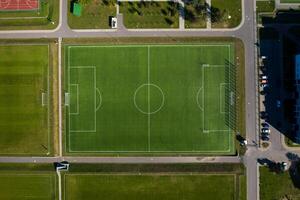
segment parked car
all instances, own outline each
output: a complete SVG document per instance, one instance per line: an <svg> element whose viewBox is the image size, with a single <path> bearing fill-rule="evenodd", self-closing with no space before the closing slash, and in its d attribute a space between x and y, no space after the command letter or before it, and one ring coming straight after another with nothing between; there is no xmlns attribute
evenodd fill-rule
<svg viewBox="0 0 300 200"><path fill-rule="evenodd" d="M270 133L270 129L268 128L262 128L262 133Z"/></svg>
<svg viewBox="0 0 300 200"><path fill-rule="evenodd" d="M260 138L264 141L269 141L271 139L269 137L264 135L265 136L263 136Z"/></svg>
<svg viewBox="0 0 300 200"><path fill-rule="evenodd" d="M263 119L265 119L269 116L268 115L265 111L261 111L260 113L260 117Z"/></svg>
<svg viewBox="0 0 300 200"><path fill-rule="evenodd" d="M261 86L263 89L269 86L267 83L261 83Z"/></svg>
<svg viewBox="0 0 300 200"><path fill-rule="evenodd" d="M269 128L270 127L268 123L267 122L263 122L262 121L261 126L265 128Z"/></svg>
<svg viewBox="0 0 300 200"><path fill-rule="evenodd" d="M261 132L261 136L263 136L270 137L269 133L267 133Z"/></svg>
<svg viewBox="0 0 300 200"><path fill-rule="evenodd" d="M266 84L268 81L266 79L262 79L261 82L261 84Z"/></svg>
<svg viewBox="0 0 300 200"><path fill-rule="evenodd" d="M263 80L267 80L269 78L265 75L262 75L261 78Z"/></svg>
<svg viewBox="0 0 300 200"><path fill-rule="evenodd" d="M277 100L276 103L277 108L280 108L281 106L281 101L279 100Z"/></svg>

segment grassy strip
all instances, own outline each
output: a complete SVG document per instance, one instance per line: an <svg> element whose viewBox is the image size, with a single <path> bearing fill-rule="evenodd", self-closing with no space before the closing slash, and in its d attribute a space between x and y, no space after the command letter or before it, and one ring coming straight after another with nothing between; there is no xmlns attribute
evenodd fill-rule
<svg viewBox="0 0 300 200"><path fill-rule="evenodd" d="M179 3L169 2L145 2L119 2L120 8L120 13L122 13L124 18L124 23L125 27L130 28L179 28L179 13L178 11L179 7Z"/></svg>
<svg viewBox="0 0 300 200"><path fill-rule="evenodd" d="M264 12L273 12L275 9L275 1L273 0L268 0L264 1L257 1L256 3L257 11L256 9L257 13Z"/></svg>
<svg viewBox="0 0 300 200"><path fill-rule="evenodd" d="M55 171L54 165L52 164L43 164L25 163L0 163L0 172L5 171L16 171L14 172L21 171L33 171L37 172L38 171L40 172Z"/></svg>
<svg viewBox="0 0 300 200"><path fill-rule="evenodd" d="M50 74L52 74L53 75L49 77L50 79L50 83L51 83L49 88L50 90L50 97L51 95L50 102L50 115L51 131L53 138L51 145L53 148L53 155L58 155L59 151L59 131L58 129L59 125L58 123L59 119L59 114L58 107L59 109L58 100L58 95L59 91L58 90L59 86L58 77L58 45L56 41L50 43L49 50L50 51L49 58L50 63L48 64L51 66L49 70L50 70Z"/></svg>
<svg viewBox="0 0 300 200"><path fill-rule="evenodd" d="M71 12L71 4L72 0L69 0L68 7L68 23L71 29L106 29L110 28L109 23L109 17L112 16L116 16L116 10L115 3L117 3L113 0L97 0L89 1L89 2L82 5L82 13L80 17L74 16Z"/></svg>
<svg viewBox="0 0 300 200"><path fill-rule="evenodd" d="M280 0L281 3L300 3L300 0Z"/></svg>
<svg viewBox="0 0 300 200"><path fill-rule="evenodd" d="M0 187L1 199L34 199L53 200L58 195L56 186L57 184L57 178L54 172L50 173L35 173L17 172L19 173L11 172L7 172L3 173L0 173L0 180L1 178Z"/></svg>
<svg viewBox="0 0 300 200"><path fill-rule="evenodd" d="M123 200L134 200L143 199L147 200L158 199L173 200L177 199L194 200L199 199L199 197L209 200L220 199L227 200L231 200L235 192L234 175L178 175L180 174L172 175L162 175L164 174L156 175L140 175L136 174L126 175L113 175L85 174L81 175L75 174L65 174L65 192L66 200L70 199L74 200L79 199L84 196L84 199L89 200L100 196L108 200L116 199ZM89 184L89 188L85 186Z"/></svg>
<svg viewBox="0 0 300 200"><path fill-rule="evenodd" d="M247 180L245 175L240 175L242 176L239 176L239 200L247 200L247 184L246 182Z"/></svg>
<svg viewBox="0 0 300 200"><path fill-rule="evenodd" d="M9 20L5 19L6 20L0 20L0 30L20 30L27 29L25 30L44 29L52 29L56 28L59 22L59 0L48 0L47 7L46 5L44 6L48 8L46 17L41 18L37 18L23 19L20 17L24 17L24 12L13 12L9 14L14 17L18 17L19 18ZM40 15L44 15L46 11L41 10L44 12ZM45 9L44 7L41 8Z"/></svg>
<svg viewBox="0 0 300 200"><path fill-rule="evenodd" d="M220 173L243 174L244 170L244 166L240 164L215 163L215 164L200 163L198 164L87 164L73 163L70 168L70 172L80 172L103 173L183 173L187 172L192 173Z"/></svg>
<svg viewBox="0 0 300 200"><path fill-rule="evenodd" d="M261 167L260 170L260 196L261 200L285 199L299 199L300 195L300 190L294 186L293 182L288 171L280 174L277 174L273 172L269 171L269 169L265 167Z"/></svg>
<svg viewBox="0 0 300 200"><path fill-rule="evenodd" d="M221 0L211 0L212 23L212 28L232 28L236 27L241 23L242 17L242 13L241 0L225 0L227 1Z"/></svg>

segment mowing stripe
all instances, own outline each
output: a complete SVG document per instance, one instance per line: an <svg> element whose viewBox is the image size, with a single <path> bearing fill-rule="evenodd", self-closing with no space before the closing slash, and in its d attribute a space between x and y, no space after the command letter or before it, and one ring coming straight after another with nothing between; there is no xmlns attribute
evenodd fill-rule
<svg viewBox="0 0 300 200"><path fill-rule="evenodd" d="M148 111L148 148L147 152L160 153L174 153L178 152L187 153L199 153L203 152L207 153L210 152L215 153L230 152L231 142L230 143L231 136L230 132L230 127L228 127L228 130L202 130L205 132L228 132L229 138L228 146L228 150L220 151L214 151L210 150L206 151L152 151L151 148L151 113L150 115L151 109L151 93L150 89L151 79L150 69L151 65L150 61L151 51L151 47L207 47L211 46L222 47L227 47L229 52L229 62L231 62L231 55L230 53L231 49L230 45L215 44L205 45L198 45L200 44L192 45L188 45L182 44L184 45L131 45L109 46L110 45L104 46L68 46L68 65L69 69L71 53L70 55L70 49L75 48L124 48L128 47L132 48L137 47L147 47L148 51L147 52L147 70L148 72L147 79L148 89L147 96L148 105L147 103ZM118 152L121 153L135 153L133 152L141 153L146 151L83 151L85 150L75 151L71 150L70 145L71 141L70 132L74 132L69 129L69 152L94 153L114 153ZM203 66L202 69L202 87L201 85L202 91L202 102L203 106L198 107L203 109L203 128L204 126L204 120L205 116L204 115L205 103L204 98L205 94L204 83L204 71L207 66ZM209 67L227 67L224 65L209 65ZM100 106L95 105L95 117L96 113ZM94 80L96 80L96 71L94 75ZM222 85L229 84L231 83L220 83ZM219 101L221 102L222 98L221 94ZM95 103L96 105L96 95L95 97ZM95 85L95 91L97 89ZM95 128L95 133L97 130ZM67 79L70 81L70 78ZM70 75L70 73L67 74ZM220 89L221 92L221 86ZM220 107L221 110L221 104Z"/></svg>

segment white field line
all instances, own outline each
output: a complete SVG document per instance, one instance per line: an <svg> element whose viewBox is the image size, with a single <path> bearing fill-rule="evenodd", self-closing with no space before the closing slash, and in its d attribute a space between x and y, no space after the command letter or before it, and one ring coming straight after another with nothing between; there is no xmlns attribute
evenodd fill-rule
<svg viewBox="0 0 300 200"><path fill-rule="evenodd" d="M76 100L76 111L77 112L73 113L71 111L70 105L69 107L70 111L69 112L70 115L78 115L80 111L79 110L79 88L78 84L70 84L70 87L75 86L76 88L76 97L77 95ZM69 93L70 95L72 94L70 93Z"/></svg>
<svg viewBox="0 0 300 200"><path fill-rule="evenodd" d="M97 105L96 109L96 113L101 107L102 101L102 96L100 91L96 86L96 93L98 93L99 97L99 105Z"/></svg>
<svg viewBox="0 0 300 200"><path fill-rule="evenodd" d="M228 47L229 51L231 50L231 46L229 45L215 44L205 45L201 44L195 45L187 45L183 44L181 45L130 45L110 46L69 46L68 49L68 59L70 59L70 49L73 48L101 48L105 47L108 48L129 47L177 47L181 47L185 46L190 47L198 47L205 46L203 47L213 46ZM230 142L227 144L229 145L227 150L223 151L214 151L210 150L206 151L158 151L150 151L153 153L187 153L191 154L204 153L226 153L230 152ZM83 150L78 151L74 151L70 149L70 133L69 136L69 152L77 153L144 153L148 151L81 151ZM210 130L207 132L230 132L230 130ZM226 67L223 65L209 65L209 67ZM204 104L204 91L203 92L203 96L202 94L203 102L203 106ZM229 138L229 142L232 134L228 134ZM202 84L203 90L204 90L204 84L203 82ZM70 62L71 61L68 61L68 66ZM202 111L204 117L204 110L203 112ZM229 58L230 56L230 51L229 53ZM203 73L202 77L203 76L205 74ZM203 77L202 82L204 81ZM202 69L204 72L203 68Z"/></svg>
<svg viewBox="0 0 300 200"><path fill-rule="evenodd" d="M220 83L220 99L219 97L220 101L220 113L223 114L228 114L228 111L227 113L224 106L222 106L222 103L223 99L222 96L223 96L222 93L222 88L224 88L225 92L224 92L226 95L226 85L230 83ZM226 99L226 96L225 97Z"/></svg>
<svg viewBox="0 0 300 200"><path fill-rule="evenodd" d="M212 67L211 66L211 65L207 65L202 65L202 76L203 92L203 113L202 111L203 119L202 117L203 125L203 132L207 133L212 132L227 132L228 130L212 129L205 129L205 97L204 99L205 95L205 83L204 85L205 69ZM216 65L212 65L213 66L213 67L224 68L225 66Z"/></svg>
<svg viewBox="0 0 300 200"><path fill-rule="evenodd" d="M47 73L48 77L47 78L47 87L48 101L50 98L50 79L49 81L50 77L50 68L49 70L50 66L49 67L50 59L50 44L48 44L48 53L47 51L48 56ZM45 154L49 155L50 153L50 147L51 149L50 144L51 143L50 140L51 135L50 132L50 105L49 102L47 106L48 116L48 152Z"/></svg>
<svg viewBox="0 0 300 200"><path fill-rule="evenodd" d="M70 132L95 132L97 131L96 126L96 67L94 66L71 66L73 67L68 66L68 73L70 76L70 69L93 69L94 73L94 91L93 89L94 95L94 125L94 129L90 130L72 130L71 127L71 114L69 109L69 112L69 130L69 134L70 136ZM69 91L70 91L70 87L72 84L70 82L70 78L68 82L69 87ZM80 104L79 100L78 101ZM79 85L78 83L77 85Z"/></svg>
<svg viewBox="0 0 300 200"><path fill-rule="evenodd" d="M210 131L213 132L226 132L228 131L229 142L228 145L228 151L230 151L230 140L231 142L230 126L228 126L228 130L220 131L221 130L204 130L204 132L208 132L209 133ZM227 46L228 50L228 60L231 64L231 46L229 45L224 45L222 46ZM223 67L220 65L211 65L205 66L205 65L202 67ZM204 100L204 98L203 99L203 108L205 107ZM203 95L205 91L204 87L204 83L203 85L203 91L204 89L203 93ZM231 115L230 110L229 112L229 118ZM230 79L230 72L229 74L229 81ZM229 89L230 87L230 80L229 82ZM203 117L204 115L204 110L203 112ZM204 128L204 123L203 126ZM229 66L230 68L230 65ZM203 74L204 76L204 73ZM204 94L203 96L204 97Z"/></svg>
<svg viewBox="0 0 300 200"><path fill-rule="evenodd" d="M61 70L61 61L62 57L61 52L61 47L62 39L60 36L58 39L58 86L59 84L58 97L59 117L59 156L62 157L63 148L62 133L62 89Z"/></svg>
<svg viewBox="0 0 300 200"><path fill-rule="evenodd" d="M132 47L130 48L147 47L183 47L229 47L230 49L230 45L224 44L193 44L195 45L190 44L186 44L182 43L183 44L167 44L149 45L113 45L114 46L108 45L87 45L73 45L68 47L69 49L76 48L125 48Z"/></svg>
<svg viewBox="0 0 300 200"><path fill-rule="evenodd" d="M150 76L150 46L148 46L147 49L147 56L148 54L147 62L148 78L148 87L147 85L148 89L148 150L150 153L151 149L151 107L150 100L151 102L150 95L150 81L151 83Z"/></svg>

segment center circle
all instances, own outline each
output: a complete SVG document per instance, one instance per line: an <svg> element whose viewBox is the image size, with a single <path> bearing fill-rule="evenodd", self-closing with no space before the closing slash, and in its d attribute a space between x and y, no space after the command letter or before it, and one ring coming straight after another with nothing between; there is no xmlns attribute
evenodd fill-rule
<svg viewBox="0 0 300 200"><path fill-rule="evenodd" d="M164 101L165 99L164 94L161 88L158 86L154 84L143 84L137 88L134 94L134 104L135 106L141 113L146 114L154 114L161 110L161 109L164 105Z"/></svg>

